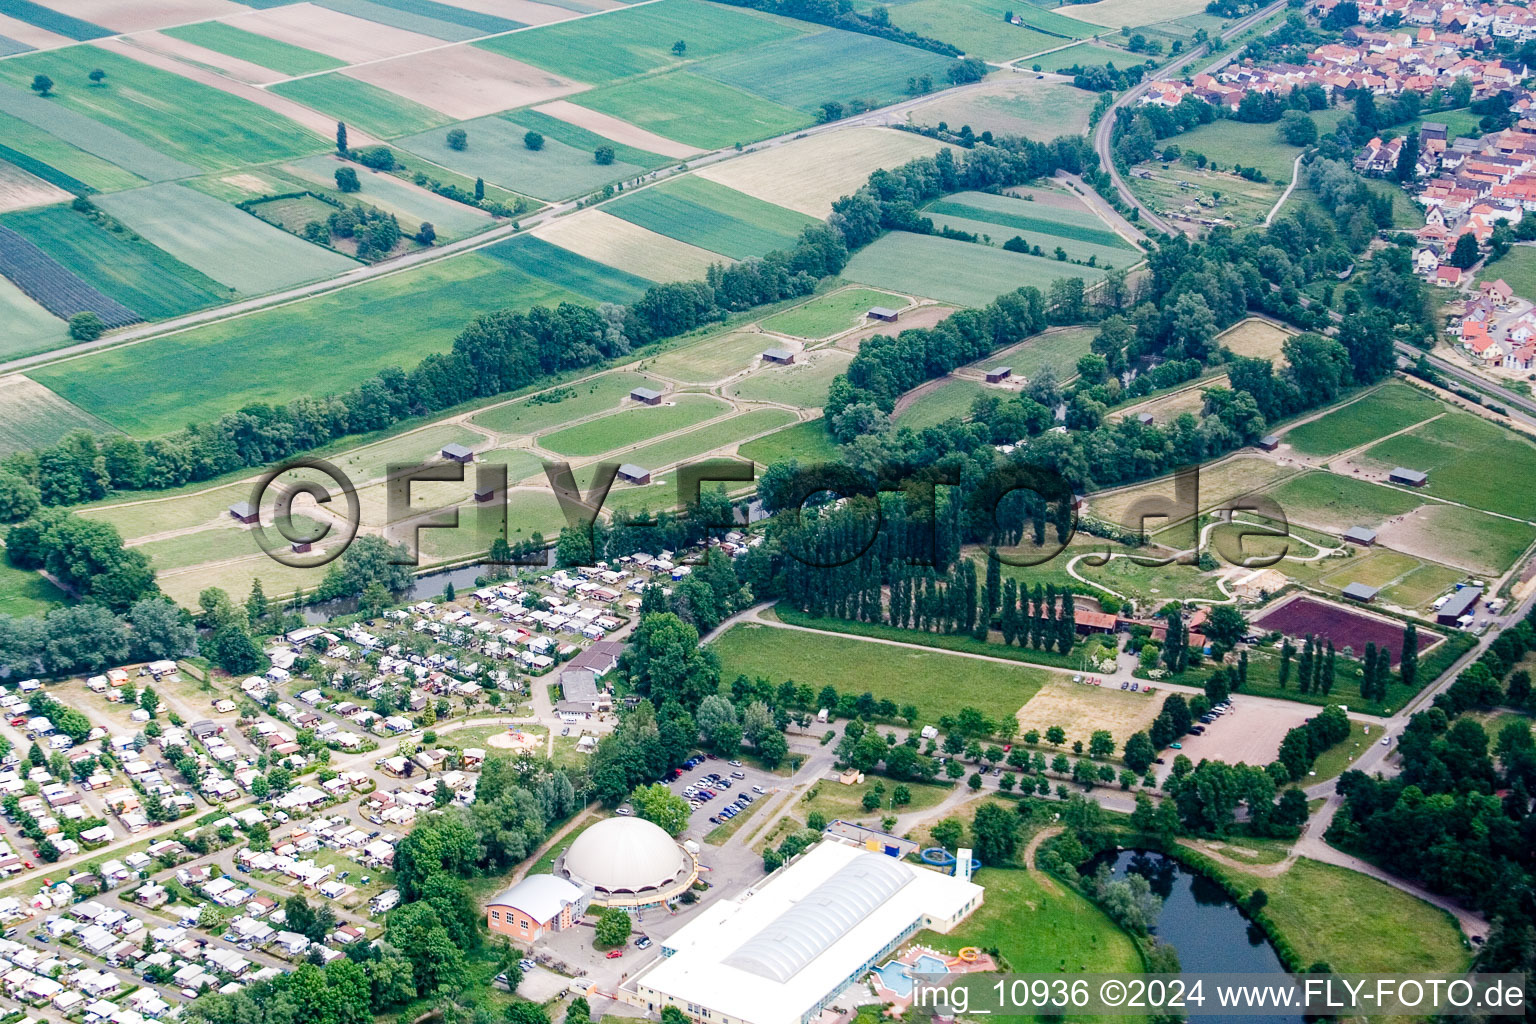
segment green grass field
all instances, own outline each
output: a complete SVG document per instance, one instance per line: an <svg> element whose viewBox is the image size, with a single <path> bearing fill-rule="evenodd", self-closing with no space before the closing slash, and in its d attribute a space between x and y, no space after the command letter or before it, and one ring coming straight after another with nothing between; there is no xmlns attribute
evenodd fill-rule
<svg viewBox="0 0 1536 1024"><path fill-rule="evenodd" d="M712 150L791 132L812 124L813 116L694 74L679 71L650 78L608 86L572 96L572 102L622 119L660 135L700 149Z"/></svg>
<svg viewBox="0 0 1536 1024"><path fill-rule="evenodd" d="M626 162L616 154L615 163L601 166L594 161L594 148L579 149L546 135L542 150L529 150L523 140L530 129L498 115L465 122L459 126L468 134L468 147L462 151L451 150L446 143L446 129L428 131L400 139L401 148L472 178L480 177L509 189L543 199L559 199L592 191L610 182L638 176L648 168Z"/></svg>
<svg viewBox="0 0 1536 1024"><path fill-rule="evenodd" d="M394 139L450 123L452 119L442 113L373 85L338 73L332 73L278 83L271 87L271 91L316 109L380 138Z"/></svg>
<svg viewBox="0 0 1536 1024"><path fill-rule="evenodd" d="M762 350L773 347L774 340L756 332L746 331L731 331L709 338L673 348L644 363L644 368L666 377L686 383L715 383L758 364Z"/></svg>
<svg viewBox="0 0 1536 1024"><path fill-rule="evenodd" d="M503 261L514 267L576 293L590 297L600 302L629 303L636 301L653 285L651 281L595 261L531 235L518 235L481 250L482 255Z"/></svg>
<svg viewBox="0 0 1536 1024"><path fill-rule="evenodd" d="M837 375L845 371L852 357L849 353L834 348L800 355L793 366L765 365L758 371L728 389L728 395L746 400L774 402L809 409L821 408L826 402L830 386Z"/></svg>
<svg viewBox="0 0 1536 1024"><path fill-rule="evenodd" d="M720 660L722 681L734 680L738 674L767 678L776 685L787 679L834 687L840 693L872 693L876 698L917 705L922 722L926 723L970 705L996 721L1013 714L1045 683L1050 673L1038 668L1000 664L934 650L920 650L849 637L743 623L732 628L711 643Z"/></svg>
<svg viewBox="0 0 1536 1024"><path fill-rule="evenodd" d="M1060 71L1073 66L1087 66L1113 64L1117 69L1125 69L1145 62L1148 57L1093 43L1082 43L1052 52L1028 58L1019 66L1037 66L1046 71ZM1053 38L1046 46L1054 48L1060 41Z"/></svg>
<svg viewBox="0 0 1536 1024"><path fill-rule="evenodd" d="M987 246L897 231L891 231L853 256L843 274L844 278L873 286L975 307L984 306L999 295L1023 286L1033 286L1045 291L1057 278L1080 277L1089 285L1103 278L1103 270L1005 251Z"/></svg>
<svg viewBox="0 0 1536 1024"><path fill-rule="evenodd" d="M505 434L534 434L588 416L616 408L633 388L640 386L660 387L660 383L639 373L616 372L602 374L589 380L547 393L559 397L555 400L540 401L537 395L514 403L485 410L472 417L472 423Z"/></svg>
<svg viewBox="0 0 1536 1024"><path fill-rule="evenodd" d="M0 112L0 136L6 147L42 163L59 173L100 191L112 191L136 187L144 183L144 179L102 158L70 144L31 123ZM47 179L53 176L39 174Z"/></svg>
<svg viewBox="0 0 1536 1024"><path fill-rule="evenodd" d="M1445 416L1373 446L1359 457L1360 461L1387 468L1402 466L1428 471L1429 480L1424 492L1492 512L1528 519L1536 515L1536 445L1520 436L1469 413L1451 412ZM1490 473L1488 468L1498 466L1498 473Z"/></svg>
<svg viewBox="0 0 1536 1024"><path fill-rule="evenodd" d="M728 411L729 406L720 400L704 395L681 394L666 399L662 405L631 408L538 437L539 446L555 453L572 457L589 457L689 427Z"/></svg>
<svg viewBox="0 0 1536 1024"><path fill-rule="evenodd" d="M1079 38L1105 32L1102 28L1079 21L1059 13L1005 0L916 0L892 9L891 21L899 27L952 43L971 55L991 61L1006 61ZM1022 27L1003 22L1004 11L1011 11L1026 23Z"/></svg>
<svg viewBox="0 0 1536 1024"><path fill-rule="evenodd" d="M28 378L17 375L0 379L0 457L14 452L44 447L56 443L73 430L85 430L99 434L111 433L110 426L67 402Z"/></svg>
<svg viewBox="0 0 1536 1024"><path fill-rule="evenodd" d="M0 558L0 615L23 616L44 614L51 608L64 603L64 594L35 571L19 569Z"/></svg>
<svg viewBox="0 0 1536 1024"><path fill-rule="evenodd" d="M1167 140L1178 145L1183 152L1197 152L1227 168L1237 165L1259 168L1271 180L1283 186L1291 180L1294 161L1301 149L1286 143L1279 138L1276 124L1249 123L1226 119L1219 119ZM1316 123L1320 133L1331 131L1346 111L1339 109L1313 112L1310 116Z"/></svg>
<svg viewBox="0 0 1536 1024"><path fill-rule="evenodd" d="M7 324L4 333L0 335L0 358L13 358L60 346L68 340L67 327L64 321L52 315L26 295L8 279L0 277L0 318Z"/></svg>
<svg viewBox="0 0 1536 1024"><path fill-rule="evenodd" d="M1446 411L1447 407L1412 386L1391 382L1358 400L1289 430L1283 436L1283 441L1302 454L1314 456L1335 455L1404 429Z"/></svg>
<svg viewBox="0 0 1536 1024"><path fill-rule="evenodd" d="M1049 256L1060 246L1070 259L1085 261L1092 259L1100 266L1126 266L1142 257L1141 251L1112 231L1087 208L1068 209L1052 204L971 192L967 192L933 202L923 208L923 213L933 219L936 227L949 226L981 236L994 246L1000 246L1011 237L1023 237L1031 247L1038 246Z"/></svg>
<svg viewBox="0 0 1536 1024"><path fill-rule="evenodd" d="M997 134L1020 135L1038 141L1051 141L1063 135L1081 134L1086 131L1096 95L1063 82L1037 79L1032 77L1000 84L998 91L975 92L939 97L913 110L909 117L913 124L935 127L941 120L951 126L970 125L976 134L989 130Z"/></svg>
<svg viewBox="0 0 1536 1024"><path fill-rule="evenodd" d="M921 430L938 424L952 418L968 419L974 399L992 390L975 381L959 379L943 380L925 391L900 410L896 417L897 425L915 430Z"/></svg>
<svg viewBox="0 0 1536 1024"><path fill-rule="evenodd" d="M1482 272L1482 280L1493 280L1501 278L1511 287L1516 295L1528 299L1536 298L1536 248L1517 246L1512 248L1500 259L1487 265Z"/></svg>
<svg viewBox="0 0 1536 1024"><path fill-rule="evenodd" d="M819 418L788 427L740 446L738 454L764 466L793 459L804 465L828 462L840 462L842 457L839 448L828 434L824 421Z"/></svg>
<svg viewBox="0 0 1536 1024"><path fill-rule="evenodd" d="M474 316L491 309L583 300L582 296L517 271L501 261L470 253L297 303L121 349L106 351L34 372L37 380L116 426L140 436L156 436L195 422L210 420L252 401L280 402L296 397L344 390L387 366L411 366L427 355L448 350L453 339ZM165 389L165 380L179 380L177 389ZM434 302L423 304L421 295L434 294Z"/></svg>
<svg viewBox="0 0 1536 1024"><path fill-rule="evenodd" d="M703 457L707 453L735 444L747 438L776 429L794 421L794 414L785 410L773 409L759 409L736 415L665 440L625 453L622 459L652 469L669 466Z"/></svg>
<svg viewBox="0 0 1536 1024"><path fill-rule="evenodd" d="M1076 375L1076 365L1080 357L1090 352L1092 340L1097 335L1097 327L1084 326L1064 328L1032 337L975 364L975 368L984 371L994 366L1010 366L1013 376L1032 379L1048 368L1060 383Z"/></svg>
<svg viewBox="0 0 1536 1024"><path fill-rule="evenodd" d="M659 167L674 163L676 159L618 142L591 130L542 112L531 107L525 107L514 112L515 119L522 127L540 132L548 139L553 139L578 150L593 152L598 146L607 145L615 151L616 160L647 168Z"/></svg>
<svg viewBox="0 0 1536 1024"><path fill-rule="evenodd" d="M160 181L198 174L198 167L166 155L131 134L120 131L75 109L72 105L39 98L26 87L14 86L0 78L0 113L27 126L15 135L5 134L6 144L43 158L46 149L34 148L33 142L51 139L49 159L61 161L55 166L100 188L131 187L139 183L136 179ZM110 185L99 182L103 176L101 164L112 165L112 176L128 175L127 184ZM95 159L92 163L73 157L70 151L77 151Z"/></svg>
<svg viewBox="0 0 1536 1024"><path fill-rule="evenodd" d="M335 170L342 165L336 158L328 155L305 158L287 166L293 177L308 189L351 205L359 203L376 206L385 211L396 215L405 233L415 233L423 221L433 223L439 241L451 240L486 230L495 224L489 215L470 206L437 195L388 173L368 170L354 164L362 188L358 193L343 194L335 188ZM296 228L302 231L303 221Z"/></svg>
<svg viewBox="0 0 1536 1024"><path fill-rule="evenodd" d="M232 290L153 245L105 229L85 215L62 205L0 215L0 223L26 237L50 256L97 289L148 319L159 319L178 315L233 298Z"/></svg>
<svg viewBox="0 0 1536 1024"><path fill-rule="evenodd" d="M819 339L838 334L862 324L869 308L877 306L899 310L907 306L907 300L900 296L870 289L846 288L814 299L802 305L767 318L760 325L766 330L800 338Z"/></svg>
<svg viewBox="0 0 1536 1024"><path fill-rule="evenodd" d="M1355 478L1315 470L1287 480L1267 492L1283 507L1289 518L1323 528L1343 529L1356 524L1367 525L1378 524L1391 517L1406 513L1423 504L1422 500L1395 488L1386 487Z"/></svg>
<svg viewBox="0 0 1536 1024"><path fill-rule="evenodd" d="M260 294L340 274L359 266L355 261L286 233L245 212L198 191L173 183L165 183L99 197L98 204L148 241L219 282L244 294Z"/></svg>
<svg viewBox="0 0 1536 1024"><path fill-rule="evenodd" d="M762 256L771 250L791 248L805 227L816 222L806 215L761 200L695 175L683 175L622 197L604 206L605 211L655 232L735 259Z"/></svg>
<svg viewBox="0 0 1536 1024"><path fill-rule="evenodd" d="M224 22L210 21L164 29L165 34L217 52L266 67L286 75L312 74L345 66L344 62L327 55L244 30Z"/></svg>
<svg viewBox="0 0 1536 1024"><path fill-rule="evenodd" d="M691 69L696 73L790 107L814 112L826 101L869 100L871 106L883 106L905 98L908 78L927 76L941 84L952 62L941 55L866 35L831 29L811 35L786 39L712 58Z"/></svg>
<svg viewBox="0 0 1536 1024"><path fill-rule="evenodd" d="M57 83L55 94L45 102L71 109L135 138L167 156L207 170L223 170L266 161L288 158L326 149L331 143L287 118L231 94L94 47L81 46L12 58L0 64L0 80L18 88L28 88L35 74L46 74ZM94 68L108 72L103 86L92 86L85 77Z"/></svg>
<svg viewBox="0 0 1536 1024"><path fill-rule="evenodd" d="M657 3L615 11L601 16L560 23L479 42L482 48L588 83L601 84L740 49L749 49L804 33L801 23L702 0L666 0ZM687 42L687 53L681 57L672 54L672 45L680 38Z"/></svg>

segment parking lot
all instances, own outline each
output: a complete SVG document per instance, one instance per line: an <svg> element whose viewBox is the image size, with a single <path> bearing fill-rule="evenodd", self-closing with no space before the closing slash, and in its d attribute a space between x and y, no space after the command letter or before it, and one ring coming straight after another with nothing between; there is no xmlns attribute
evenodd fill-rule
<svg viewBox="0 0 1536 1024"><path fill-rule="evenodd" d="M696 805L690 819L690 830L702 835L741 812L740 799L747 798L746 810L754 802L773 792L782 779L766 771L732 760L717 759L708 755L697 755L669 784L671 790Z"/></svg>
<svg viewBox="0 0 1536 1024"><path fill-rule="evenodd" d="M1232 710L1209 724L1196 722L1206 730L1202 735L1185 735L1180 741L1183 750L1169 750L1162 752L1167 764L1159 767L1158 778L1166 776L1176 755L1181 753L1197 764L1204 759L1220 760L1229 764L1244 763L1261 766L1276 759L1281 741L1287 732L1318 712L1318 708L1301 704L1281 706L1277 701L1257 701L1239 694L1232 696Z"/></svg>

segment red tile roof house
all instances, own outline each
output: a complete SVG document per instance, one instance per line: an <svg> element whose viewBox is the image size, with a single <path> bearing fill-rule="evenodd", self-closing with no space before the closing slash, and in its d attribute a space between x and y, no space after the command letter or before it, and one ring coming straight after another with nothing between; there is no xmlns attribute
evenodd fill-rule
<svg viewBox="0 0 1536 1024"><path fill-rule="evenodd" d="M1440 287L1454 287L1458 285L1462 276L1461 269L1453 266L1443 265L1437 269L1433 282Z"/></svg>
<svg viewBox="0 0 1536 1024"><path fill-rule="evenodd" d="M1479 285L1481 294L1490 299L1499 309L1507 306L1514 297L1512 289L1503 279L1497 279L1493 281L1484 281Z"/></svg>

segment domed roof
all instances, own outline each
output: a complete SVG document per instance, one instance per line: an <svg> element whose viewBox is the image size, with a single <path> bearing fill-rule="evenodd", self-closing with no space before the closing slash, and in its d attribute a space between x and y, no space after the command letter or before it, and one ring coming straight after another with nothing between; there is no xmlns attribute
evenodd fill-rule
<svg viewBox="0 0 1536 1024"><path fill-rule="evenodd" d="M667 884L677 877L683 865L683 852L673 839L656 824L637 817L615 817L598 822L581 833L566 852L562 866L567 875L605 892L637 892Z"/></svg>

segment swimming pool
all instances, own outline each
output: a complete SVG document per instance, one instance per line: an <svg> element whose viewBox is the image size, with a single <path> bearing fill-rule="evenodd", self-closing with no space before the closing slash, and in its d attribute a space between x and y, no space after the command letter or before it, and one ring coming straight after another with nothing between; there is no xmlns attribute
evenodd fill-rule
<svg viewBox="0 0 1536 1024"><path fill-rule="evenodd" d="M875 969L874 973L878 975L883 986L899 997L905 998L911 995L914 987L914 975L948 973L948 967L944 961L936 957L925 954L918 957L912 965L906 965L893 960Z"/></svg>

